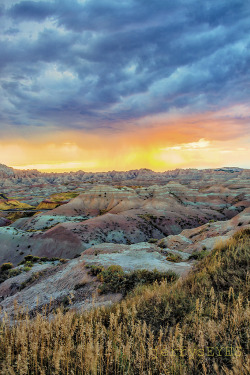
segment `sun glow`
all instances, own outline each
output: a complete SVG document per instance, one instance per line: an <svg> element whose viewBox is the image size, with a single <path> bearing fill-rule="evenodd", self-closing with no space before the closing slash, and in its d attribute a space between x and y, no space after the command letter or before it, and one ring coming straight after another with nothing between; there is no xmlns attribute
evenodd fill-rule
<svg viewBox="0 0 250 375"><path fill-rule="evenodd" d="M30 136L28 131L22 136L14 136L0 140L1 162L12 167L22 169L36 169L49 172L54 171L58 172L83 170L87 172L148 168L158 171L179 168L212 168L222 166L237 166L249 168L250 164L249 136L243 132L243 126L241 120L235 121L229 116L224 116L224 111L217 114L210 113L200 116L178 117L166 118L158 115L152 118L140 119L129 127L124 127L124 131L116 131L123 126L114 124L114 132L95 133L77 130L43 132Z"/></svg>
<svg viewBox="0 0 250 375"><path fill-rule="evenodd" d="M127 149L123 147L124 138L109 150L96 146L95 150L92 145L91 150L77 146L77 152L75 147L52 144L54 145L41 146L40 150L35 152L33 148L27 147L15 148L15 155L19 155L20 162L16 165L12 152L15 146L11 145L5 145L5 158L4 163L19 169L37 169L44 172L52 172L75 171L80 170L97 172L95 171L123 170L145 168L161 171L178 168L210 168L221 166L235 166L250 167L245 162L250 159L249 151L244 147L239 147L239 144L231 141L225 142L212 141L201 139L194 142L181 143L163 148L156 146L143 147L143 145L132 146ZM53 156L58 158L53 162ZM28 162L32 156L33 162ZM244 140L240 140L242 145ZM51 156L44 157L46 154Z"/></svg>

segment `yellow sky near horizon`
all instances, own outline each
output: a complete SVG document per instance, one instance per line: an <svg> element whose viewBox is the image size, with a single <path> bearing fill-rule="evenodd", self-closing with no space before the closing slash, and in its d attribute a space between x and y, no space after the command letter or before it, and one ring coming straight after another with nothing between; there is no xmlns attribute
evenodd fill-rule
<svg viewBox="0 0 250 375"><path fill-rule="evenodd" d="M53 171L57 172L82 170L87 171L94 171L127 170L132 169L147 168L157 171L161 171L178 168L213 168L225 166L236 166L250 169L250 150L249 145L250 137L246 132L246 123L234 119L235 110L225 112L207 113L199 116L179 117L166 120L163 116L158 115L151 118L140 119L132 127L125 126L123 131L116 131L103 134L77 130L63 130L54 129L35 134L27 129L26 134L13 134L0 139L1 163L20 169L37 169L41 171Z"/></svg>
<svg viewBox="0 0 250 375"><path fill-rule="evenodd" d="M161 171L178 168L212 168L224 166L236 166L249 168L250 152L246 147L245 139L239 139L237 142L233 141L222 142L201 138L195 142L177 143L163 147L155 145L144 147L140 144L132 147L125 147L123 142L116 142L113 147L107 148L101 147L98 143L95 149L92 144L90 149L72 142L56 143L48 143L38 146L21 144L17 145L13 144L0 144L3 156L1 162L14 168L21 169L36 169L49 172L74 171L80 170L91 171L127 170L131 169L148 168L157 171Z"/></svg>

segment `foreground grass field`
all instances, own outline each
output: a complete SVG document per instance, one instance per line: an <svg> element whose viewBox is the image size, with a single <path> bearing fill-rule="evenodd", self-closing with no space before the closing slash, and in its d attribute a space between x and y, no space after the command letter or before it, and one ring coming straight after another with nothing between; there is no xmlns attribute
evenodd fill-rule
<svg viewBox="0 0 250 375"><path fill-rule="evenodd" d="M195 270L184 279L170 285L164 282L150 286L141 286L120 303L110 308L101 308L79 315L69 312L65 314L59 310L52 319L48 320L40 315L31 320L27 317L16 322L14 326L10 326L7 319L2 322L0 348L1 374L67 374L71 375L86 374L188 374L250 374L250 368L248 355L250 316L248 296L249 292L249 274L250 230L246 230L236 234L231 240L218 246L206 257L198 263Z"/></svg>

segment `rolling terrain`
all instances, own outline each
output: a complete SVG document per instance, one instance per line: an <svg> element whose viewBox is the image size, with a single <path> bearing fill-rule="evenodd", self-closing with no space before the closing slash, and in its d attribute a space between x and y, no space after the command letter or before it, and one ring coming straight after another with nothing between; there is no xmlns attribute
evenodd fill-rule
<svg viewBox="0 0 250 375"><path fill-rule="evenodd" d="M34 264L28 271L24 271L24 265L15 268L23 272L6 280L0 286L0 295L2 299L0 306L10 315L14 314L15 301L21 306L25 306L31 311L42 311L43 307L53 301L53 308L69 298L73 301L70 308L77 309L87 309L100 304L111 304L122 296L110 294L104 297L98 294L99 284L95 278L89 276L88 266L101 266L122 265L123 269L127 272L142 268L153 271L155 268L160 271L173 271L179 275L185 275L191 270L195 259L200 259L211 252L213 248L230 239L237 231L250 229L250 207L230 220L208 223L193 229L186 229L177 235L170 235L159 240L138 243L129 245L109 243L104 243L93 246L82 252L80 256L75 259L61 262L57 260L51 261L47 258L43 261ZM84 282L84 290L76 291L75 286Z"/></svg>
<svg viewBox="0 0 250 375"><path fill-rule="evenodd" d="M92 246L103 243L132 244L147 241L151 238L161 239L169 235L177 235L184 229L189 229L197 227L210 221L220 221L230 219L241 212L250 205L248 188L230 189L221 186L204 189L204 187L197 189L182 185L178 182L172 181L164 185L154 185L146 187L120 187L109 185L95 185L81 193L74 192L75 198L70 199L70 194L67 201L49 199L55 208L50 209L43 205L44 200L37 206L35 215L18 219L11 224L0 228L0 237L1 245L0 262L12 261L15 265L26 255L30 253L34 255L43 256L71 258Z"/></svg>
<svg viewBox="0 0 250 375"><path fill-rule="evenodd" d="M126 272L144 268L151 272L155 268L162 272L173 271L179 275L184 275L192 269L193 262L212 250L215 245L230 238L236 231L250 227L250 204L249 171L236 168L224 168L213 170L180 170L158 173L147 170L93 174L81 172L60 174L46 174L35 171L19 171L0 165L0 185L1 189L0 204L0 264L11 262L14 266L11 276L0 284L1 307L13 314L14 299L21 305L25 303L31 310L42 309L52 298L56 307L65 299L74 294L73 308L86 308L92 304L94 294L96 304L109 303L120 298L119 294L104 297L97 294L98 282L89 275L86 266L97 266L108 267L112 265L122 266ZM25 266L17 265L29 256L48 260ZM73 289L85 279L86 288L77 292ZM39 304L35 307L35 295L39 295Z"/></svg>
<svg viewBox="0 0 250 375"><path fill-rule="evenodd" d="M229 168L206 169L202 170L192 169L179 169L163 172L156 172L146 169L133 170L122 172L115 171L95 173L81 171L68 173L42 173L36 170L15 170L0 163L0 192L8 196L17 196L26 203L36 205L53 194L57 194L61 192L76 191L85 191L89 189L94 185L104 184L122 186L129 186L133 187L138 186L164 185L169 182L174 181L186 186L196 189L204 188L206 189L214 186L217 190L220 185L227 189L249 189L250 170L233 167Z"/></svg>

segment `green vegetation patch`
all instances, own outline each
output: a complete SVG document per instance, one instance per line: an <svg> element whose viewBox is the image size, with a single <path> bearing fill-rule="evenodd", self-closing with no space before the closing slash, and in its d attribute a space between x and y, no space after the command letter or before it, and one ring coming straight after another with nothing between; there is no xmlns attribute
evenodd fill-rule
<svg viewBox="0 0 250 375"><path fill-rule="evenodd" d="M181 256L177 254L169 253L166 258L166 260L167 260L174 263L178 263L182 261L182 257Z"/></svg>
<svg viewBox="0 0 250 375"><path fill-rule="evenodd" d="M22 273L23 272L27 272L31 270L35 263L51 262L58 261L63 264L67 262L67 260L62 258L61 259L56 257L49 258L47 257L41 257L30 255L26 255L22 261L18 264L18 266L22 265L24 267L18 268L12 268L14 267L12 263L8 262L9 263L3 263L0 267L0 283L1 283L8 279L18 275Z"/></svg>
<svg viewBox="0 0 250 375"><path fill-rule="evenodd" d="M148 241L148 243L157 243L158 241L158 239L154 238L150 238Z"/></svg>
<svg viewBox="0 0 250 375"><path fill-rule="evenodd" d="M99 288L100 293L104 294L107 293L121 293L124 295L126 295L139 285L147 285L151 284L155 282L160 282L164 280L171 282L177 280L178 276L174 272L170 271L165 272L161 272L157 270L150 271L145 269L132 271L130 272L125 272L121 266L117 265L112 265L105 269L104 267L98 266L90 266L90 270L89 273L94 276L97 276L98 280L102 282L102 284Z"/></svg>
<svg viewBox="0 0 250 375"><path fill-rule="evenodd" d="M210 252L204 249L201 251L196 251L192 253L189 257L189 260L201 260L206 257L209 253Z"/></svg>
<svg viewBox="0 0 250 375"><path fill-rule="evenodd" d="M9 262L5 263L3 263L0 267L0 283L1 283L10 278L16 276L22 272L18 269L14 269L13 266L13 264Z"/></svg>
<svg viewBox="0 0 250 375"><path fill-rule="evenodd" d="M45 257L41 257L35 256L28 254L30 255L26 255L24 258L18 265L23 265L28 267L32 267L34 264L35 263L52 262L56 261L60 261L61 263L65 263L66 261L65 259L56 257L50 257L52 258Z"/></svg>
<svg viewBox="0 0 250 375"><path fill-rule="evenodd" d="M58 193L51 195L50 199L55 202L60 202L65 200L69 200L74 198L78 196L81 193L79 192L61 192L63 193Z"/></svg>
<svg viewBox="0 0 250 375"><path fill-rule="evenodd" d="M13 269L13 264L9 262L5 263L3 263L0 268L0 271L3 272L11 269L12 267Z"/></svg>
<svg viewBox="0 0 250 375"><path fill-rule="evenodd" d="M104 272L104 267L102 266L90 265L86 265L86 268L89 269L88 272L91 276L96 276L102 272L103 270Z"/></svg>

